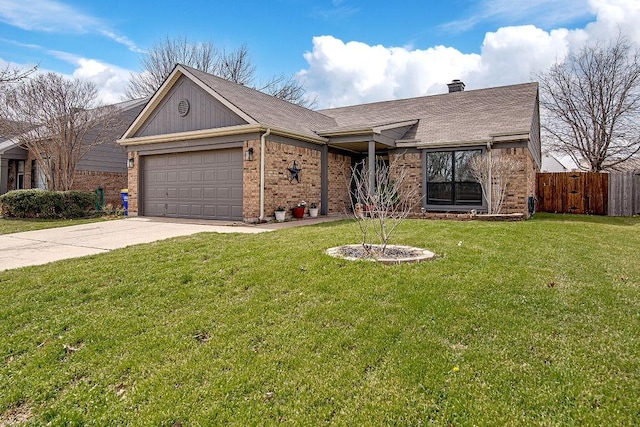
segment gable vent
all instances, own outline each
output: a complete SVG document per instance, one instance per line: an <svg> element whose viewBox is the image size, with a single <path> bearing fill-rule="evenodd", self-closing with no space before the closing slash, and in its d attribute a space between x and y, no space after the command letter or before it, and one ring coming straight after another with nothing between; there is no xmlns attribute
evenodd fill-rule
<svg viewBox="0 0 640 427"><path fill-rule="evenodd" d="M185 99L183 99L179 101L178 106L178 114L182 117L186 116L188 114L190 107L189 101Z"/></svg>

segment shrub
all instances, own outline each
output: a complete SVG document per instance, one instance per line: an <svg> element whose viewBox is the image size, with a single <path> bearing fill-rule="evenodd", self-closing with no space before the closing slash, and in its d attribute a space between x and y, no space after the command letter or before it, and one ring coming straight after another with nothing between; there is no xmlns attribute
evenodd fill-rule
<svg viewBox="0 0 640 427"><path fill-rule="evenodd" d="M88 216L94 207L95 201L95 194L91 192L77 191L57 191L35 190L14 190L0 196L0 204L3 216L11 218L75 218Z"/></svg>

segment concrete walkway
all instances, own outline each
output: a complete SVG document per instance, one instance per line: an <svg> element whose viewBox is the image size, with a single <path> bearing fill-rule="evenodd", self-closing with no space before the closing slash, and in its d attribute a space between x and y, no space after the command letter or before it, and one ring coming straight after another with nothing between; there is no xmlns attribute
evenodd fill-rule
<svg viewBox="0 0 640 427"><path fill-rule="evenodd" d="M325 217L278 223L270 223L255 225L224 221L208 221L139 217L131 218L10 234L0 235L0 271L27 266L39 265L61 260L102 253L115 249L137 244L148 243L160 240L204 232L229 233L261 233L284 228L316 224L340 219L340 217Z"/></svg>

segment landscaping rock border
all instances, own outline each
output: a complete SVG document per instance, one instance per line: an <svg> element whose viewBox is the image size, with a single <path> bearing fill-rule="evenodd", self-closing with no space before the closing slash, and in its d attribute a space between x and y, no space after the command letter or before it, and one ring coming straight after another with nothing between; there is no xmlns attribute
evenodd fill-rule
<svg viewBox="0 0 640 427"><path fill-rule="evenodd" d="M387 245L386 251L384 256L378 257L372 256L366 252L361 244L352 244L350 245L344 245L327 249L326 253L331 256L344 259L350 261L357 261L361 260L368 261L373 261L385 264L390 264L413 263L420 262L435 258L436 254L426 249L408 246L396 245ZM380 245L371 245L375 248L380 248Z"/></svg>

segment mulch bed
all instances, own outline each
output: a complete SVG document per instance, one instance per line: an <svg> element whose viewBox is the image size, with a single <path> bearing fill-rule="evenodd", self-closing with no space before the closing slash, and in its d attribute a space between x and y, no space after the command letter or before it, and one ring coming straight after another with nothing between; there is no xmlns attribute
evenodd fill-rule
<svg viewBox="0 0 640 427"><path fill-rule="evenodd" d="M407 246L395 245L388 245L383 254L381 245L369 245L366 247L361 244L353 245L345 245L328 249L327 253L332 256L349 260L362 260L375 261L386 264L394 264L418 262L434 258L435 254L425 249Z"/></svg>

